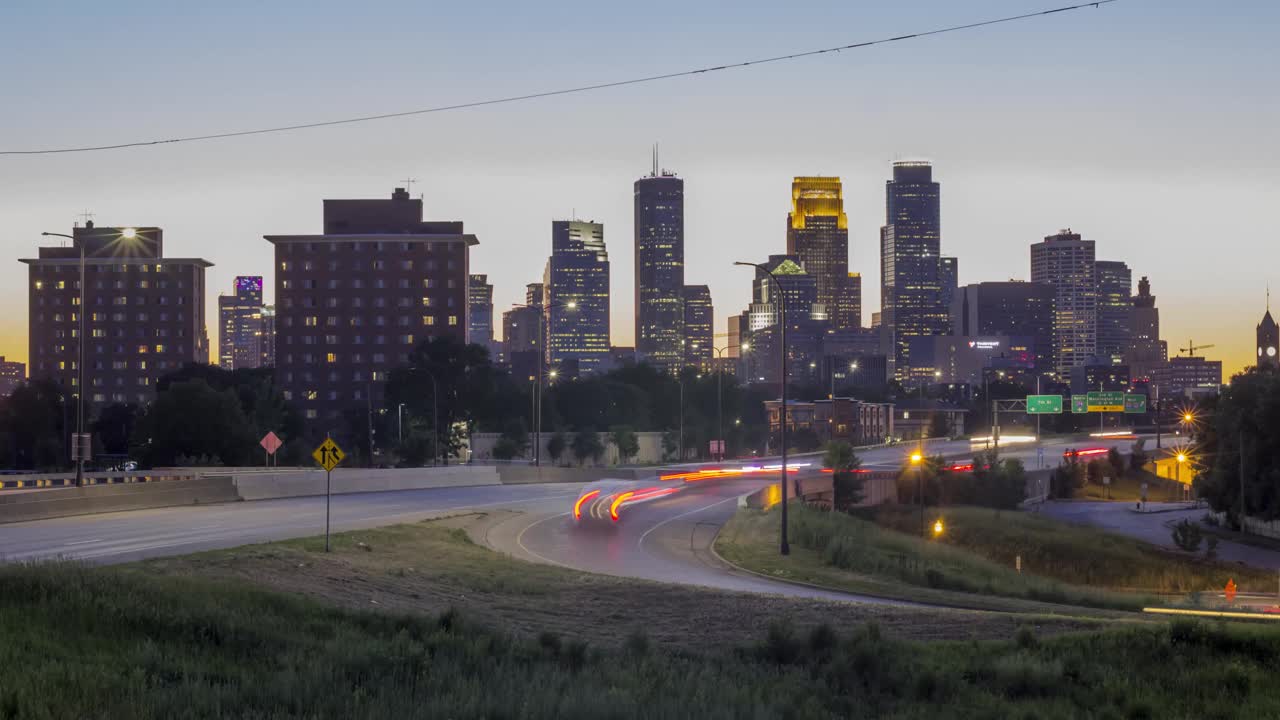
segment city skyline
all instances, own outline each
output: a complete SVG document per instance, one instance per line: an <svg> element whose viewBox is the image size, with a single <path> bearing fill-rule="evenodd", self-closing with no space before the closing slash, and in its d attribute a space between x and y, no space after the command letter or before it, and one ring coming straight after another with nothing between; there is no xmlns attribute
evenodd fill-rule
<svg viewBox="0 0 1280 720"><path fill-rule="evenodd" d="M863 274L863 324L878 305L876 251L885 167L899 157L928 156L948 190L944 252L961 259L960 284L1025 277L1025 246L1063 227L1076 227L1160 288L1163 335L1214 344L1228 375L1255 361L1249 330L1273 270L1265 264L1240 264L1229 282L1205 275L1190 253L1208 243L1220 257L1248 256L1277 189L1278 144L1265 142L1280 124L1280 104L1256 90L1275 50L1263 30L1280 10L1257 7L1258 21L1245 27L1182 2L1167 4L1154 22L1138 4L1116 3L1105 10L894 48L894 54L846 54L741 74L620 91L513 108L254 140L71 158L6 159L0 166L8 191L0 200L10 257L34 254L41 231L65 232L86 208L100 224L164 226L175 255L209 257L207 307L235 276L263 274L272 261L260 235L310 228L318 197L376 197L408 176L433 217L462 217L484 239L472 262L495 285L495 308L510 307L546 255L545 221L577 211L618 229L632 226L630 184L647 167L651 143L661 140L667 162L687 180L686 263L692 280L710 285L720 333L728 311L745 305L748 292L722 250L737 245L746 257L762 258L783 250L776 218L786 211L787 186L795 175L840 175L849 219L850 270ZM978 7L855 8L831 2L822 29L779 8L734 6L744 22L724 33L716 6L678 7L683 27L665 28L657 8L578 13L570 7L549 20L516 5L502 17L483 53L465 52L458 31L491 14L457 7L435 16L405 5L401 33L431 34L428 62L446 71L423 74L391 43L354 38L353 52L334 59L315 38L343 36L374 20L319 6L302 18L282 8L259 14L229 8L198 31L167 32L154 48L174 58L164 69L143 56L95 57L57 31L61 13L39 6L19 9L1 34L0 55L29 70L0 80L0 94L29 99L0 123L10 145L29 146L138 135L140 125L165 132L223 124L238 126L331 111L326 87L336 79L377 78L350 90L349 102L382 109L415 104L404 88L452 99L600 77L575 61L589 51L604 69L622 73L654 68L653 46L680 50L693 64L916 28L923 10L939 23L1027 8L1022 2L987 2ZM625 233L614 231L612 343L633 345L632 263ZM21 265L0 263L3 302L20 310L0 320L0 355L27 361ZM826 113L842 116L848 135L794 133L793 108L821 88ZM103 32L123 35L166 21L164 10L99 12L83 9ZM128 80L128 106L106 107L89 127L75 122L85 96ZM1090 53L1066 63L1042 55L1042 46L1089 38ZM540 60L523 72L500 73L510 58L533 51ZM1165 38L1190 27L1197 31L1195 48L1174 48ZM1145 74L1141 88L1109 69L1119 62ZM173 70L185 74L181 88L170 85Z"/></svg>

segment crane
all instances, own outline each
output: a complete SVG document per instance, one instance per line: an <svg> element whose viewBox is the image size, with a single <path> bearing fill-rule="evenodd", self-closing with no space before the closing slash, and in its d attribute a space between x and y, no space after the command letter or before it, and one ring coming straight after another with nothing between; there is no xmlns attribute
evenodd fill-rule
<svg viewBox="0 0 1280 720"><path fill-rule="evenodd" d="M1207 349L1215 347L1215 344L1195 345L1193 341L1189 339L1188 343L1188 347L1179 349L1179 353L1186 353L1190 356L1193 356L1197 350Z"/></svg>

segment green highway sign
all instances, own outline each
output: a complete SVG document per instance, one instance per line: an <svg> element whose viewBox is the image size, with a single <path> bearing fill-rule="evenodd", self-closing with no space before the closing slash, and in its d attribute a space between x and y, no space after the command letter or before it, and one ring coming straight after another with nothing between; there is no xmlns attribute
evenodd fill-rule
<svg viewBox="0 0 1280 720"><path fill-rule="evenodd" d="M1087 412L1123 412L1125 408L1125 393L1118 391L1087 392Z"/></svg>
<svg viewBox="0 0 1280 720"><path fill-rule="evenodd" d="M1059 414L1063 412L1063 399L1061 395L1030 395L1026 397L1027 414Z"/></svg>
<svg viewBox="0 0 1280 720"><path fill-rule="evenodd" d="M1079 414L1083 414L1089 411L1087 400L1086 396L1074 395L1071 397L1072 405L1072 413Z"/></svg>
<svg viewBox="0 0 1280 720"><path fill-rule="evenodd" d="M1132 414L1145 414L1147 410L1147 396L1140 394L1126 394L1124 400L1124 412Z"/></svg>

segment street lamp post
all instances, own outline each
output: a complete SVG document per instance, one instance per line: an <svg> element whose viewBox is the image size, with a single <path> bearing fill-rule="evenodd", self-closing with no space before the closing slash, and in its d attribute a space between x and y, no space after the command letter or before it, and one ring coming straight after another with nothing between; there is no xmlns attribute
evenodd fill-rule
<svg viewBox="0 0 1280 720"><path fill-rule="evenodd" d="M787 500L787 446L786 442L787 422L787 358L786 335L786 298L780 282L773 272L761 264L737 261L733 265L754 267L768 275L777 290L778 298L779 321L781 398L780 427L781 461L781 514L780 555L789 555Z"/></svg>
<svg viewBox="0 0 1280 720"><path fill-rule="evenodd" d="M79 289L77 369L77 429L72 445L76 452L76 487L83 486L83 480L85 456L89 443L84 443L84 404L85 382L85 317L87 304L85 299L86 293L86 248L84 242L78 242L74 235L54 232L42 232L41 236L66 238L79 245ZM129 227L121 229L120 239L133 240L137 238L137 229Z"/></svg>
<svg viewBox="0 0 1280 720"><path fill-rule="evenodd" d="M534 428L534 458L536 467L540 467L541 441L542 397L542 379L544 372L546 352L546 321L540 316L537 320L538 332L537 368L535 381L534 410L533 424ZM512 304L518 308L527 308L552 309L563 308L572 310L577 308L577 301L569 301L563 304L555 303L546 306L525 304Z"/></svg>
<svg viewBox="0 0 1280 720"><path fill-rule="evenodd" d="M397 436L398 440L398 444L403 445L403 424L402 420L404 403L399 403L397 409L397 427L398 431Z"/></svg>
<svg viewBox="0 0 1280 720"><path fill-rule="evenodd" d="M722 377L724 373L723 362L721 362L717 374L717 432L720 449L718 460L723 461L725 454L726 441L724 435L723 426ZM722 348L712 347L713 351L718 358L723 361L724 353L737 346L744 351L749 349L749 343L742 343L738 346L728 345Z"/></svg>
<svg viewBox="0 0 1280 720"><path fill-rule="evenodd" d="M923 456L920 451L916 451L911 455L910 460L911 464L916 467L917 483L917 499L919 506L920 533L922 540L925 536L925 528L924 501L922 489L922 466Z"/></svg>

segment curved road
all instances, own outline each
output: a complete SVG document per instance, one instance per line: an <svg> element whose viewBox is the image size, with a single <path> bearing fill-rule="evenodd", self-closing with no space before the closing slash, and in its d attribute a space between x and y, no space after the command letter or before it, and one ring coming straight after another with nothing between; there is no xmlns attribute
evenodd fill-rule
<svg viewBox="0 0 1280 720"><path fill-rule="evenodd" d="M468 510L492 509L518 511L489 528L486 539L493 548L530 561L551 563L586 571L733 590L863 602L897 602L806 587L741 572L720 561L709 548L718 529L735 513L737 498L777 479L763 476L690 484L680 493L623 509L621 523L579 528L569 514L580 484L500 485L341 495L332 498L332 521L335 532L413 521ZM217 505L157 509L0 525L0 560L25 561L62 557L102 563L113 563L313 535L324 533L324 497L307 497ZM900 466L905 449L901 446L863 451L863 467L889 469ZM1082 443L1046 442L1044 465L1054 465L1066 445L1128 448L1132 440ZM927 452L957 459L973 457L967 441L931 444ZM1030 470L1038 466L1038 453L1035 447L1012 446L1002 456L1021 458Z"/></svg>

